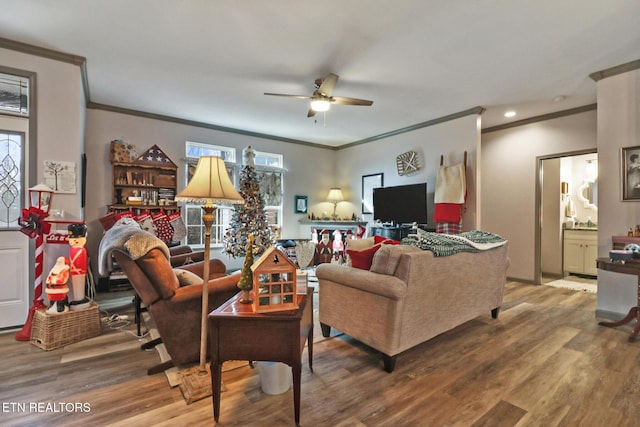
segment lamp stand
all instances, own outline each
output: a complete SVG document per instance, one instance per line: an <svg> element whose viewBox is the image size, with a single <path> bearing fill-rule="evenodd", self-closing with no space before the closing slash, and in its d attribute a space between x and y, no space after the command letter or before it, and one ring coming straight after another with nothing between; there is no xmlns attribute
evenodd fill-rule
<svg viewBox="0 0 640 427"><path fill-rule="evenodd" d="M212 395L212 388L209 368L206 364L207 328L208 304L208 285L210 270L210 246L211 228L215 220L215 211L218 207L208 202L202 208L204 212L202 218L205 228L204 262L203 271L202 298L201 325L200 348L200 363L198 367L191 368L182 374L182 380L180 387L187 404L189 404Z"/></svg>

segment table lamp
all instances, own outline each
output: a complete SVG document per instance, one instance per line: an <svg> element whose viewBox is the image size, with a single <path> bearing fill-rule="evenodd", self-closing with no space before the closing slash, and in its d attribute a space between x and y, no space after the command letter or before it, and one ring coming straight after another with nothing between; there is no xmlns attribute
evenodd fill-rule
<svg viewBox="0 0 640 427"><path fill-rule="evenodd" d="M217 207L214 202L230 204L243 204L244 200L234 187L229 176L223 159L215 156L204 156L199 159L194 175L186 187L176 197L176 201L185 201L195 203L204 203L202 219L205 227L204 266L202 292L201 333L200 342L200 363L196 372L190 372L183 374L181 389L188 403L211 395L211 383L206 367L207 320L208 310L208 287L210 263L210 249L211 227L215 220L215 211Z"/></svg>
<svg viewBox="0 0 640 427"><path fill-rule="evenodd" d="M333 203L334 207L332 218L333 220L337 219L337 215L336 211L337 205L339 202L344 201L344 198L342 192L340 188L330 188L327 200L332 203Z"/></svg>

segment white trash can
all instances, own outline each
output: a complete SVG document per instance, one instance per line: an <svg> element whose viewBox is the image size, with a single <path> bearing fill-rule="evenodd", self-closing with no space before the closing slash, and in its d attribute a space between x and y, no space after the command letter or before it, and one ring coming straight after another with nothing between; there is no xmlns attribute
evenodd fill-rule
<svg viewBox="0 0 640 427"><path fill-rule="evenodd" d="M289 390L292 384L292 372L291 367L286 364L279 362L269 362L262 361L257 362L261 383L261 387L263 392L270 395L274 395L281 394Z"/></svg>

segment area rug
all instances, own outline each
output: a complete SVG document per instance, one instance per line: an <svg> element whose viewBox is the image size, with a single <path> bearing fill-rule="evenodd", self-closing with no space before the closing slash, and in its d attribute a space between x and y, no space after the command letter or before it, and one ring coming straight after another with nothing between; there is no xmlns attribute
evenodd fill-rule
<svg viewBox="0 0 640 427"><path fill-rule="evenodd" d="M577 291L583 291L591 293L597 293L597 284L567 280L568 279L560 279L545 284L546 286L550 286L560 288L569 289Z"/></svg>

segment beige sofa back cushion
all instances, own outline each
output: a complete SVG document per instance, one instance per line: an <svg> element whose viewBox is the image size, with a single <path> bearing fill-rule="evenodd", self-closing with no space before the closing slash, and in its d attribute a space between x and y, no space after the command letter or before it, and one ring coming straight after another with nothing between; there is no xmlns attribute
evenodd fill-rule
<svg viewBox="0 0 640 427"><path fill-rule="evenodd" d="M370 271L381 274L390 275L394 275L398 266L401 256L405 253L418 251L422 250L414 246L406 245L393 245L383 244L381 248L376 253L373 258L372 264Z"/></svg>

